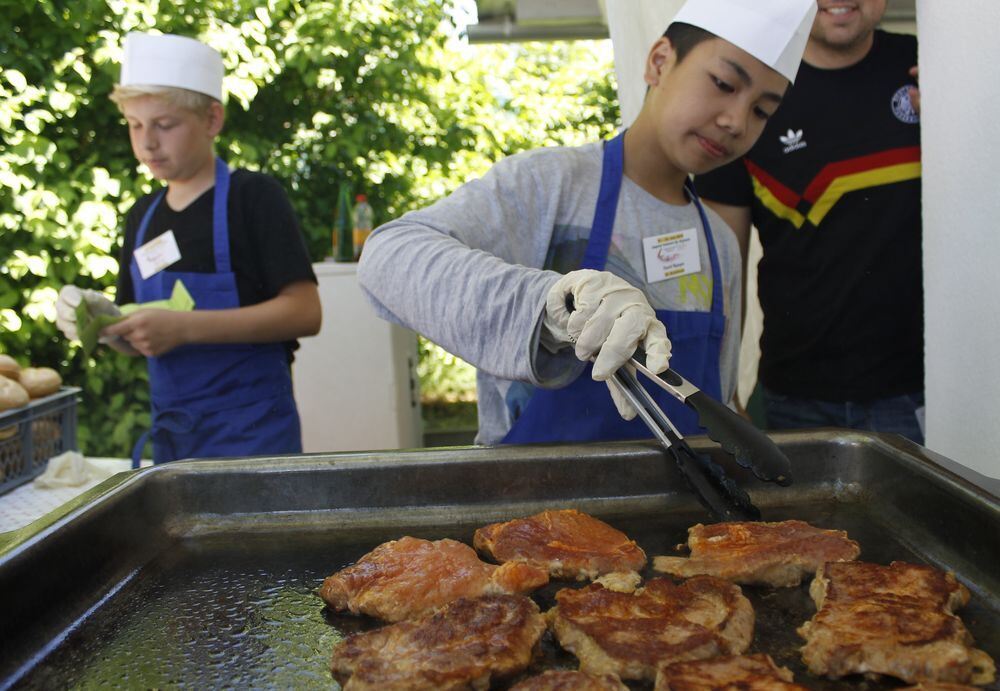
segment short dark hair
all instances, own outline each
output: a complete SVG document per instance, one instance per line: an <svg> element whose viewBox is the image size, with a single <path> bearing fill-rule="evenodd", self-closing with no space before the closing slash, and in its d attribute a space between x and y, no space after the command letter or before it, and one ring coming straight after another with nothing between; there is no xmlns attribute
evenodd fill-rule
<svg viewBox="0 0 1000 691"><path fill-rule="evenodd" d="M662 35L670 41L679 64L691 50L700 43L717 37L716 35L701 28L693 25L681 22L672 22Z"/></svg>

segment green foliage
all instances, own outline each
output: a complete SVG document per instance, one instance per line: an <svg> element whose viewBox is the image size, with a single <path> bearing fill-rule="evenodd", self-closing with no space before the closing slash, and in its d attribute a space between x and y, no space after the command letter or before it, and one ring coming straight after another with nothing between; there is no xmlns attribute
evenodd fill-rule
<svg viewBox="0 0 1000 691"><path fill-rule="evenodd" d="M283 181L301 220L314 260L328 255L338 187L343 182L368 195L378 222L434 201L507 154L543 145L574 144L610 135L618 118L608 47L582 43L468 46L456 37L449 0L75 0L0 0L7 30L0 42L0 348L23 363L55 367L67 383L83 387L79 426L80 447L90 455L124 456L149 420L145 363L101 349L86 361L77 345L66 343L53 324L57 289L69 283L114 295L120 220L138 197L159 186L133 158L120 114L107 98L118 75L122 39L128 31L157 30L197 36L221 50L226 65L227 121L218 150L232 165L263 170ZM447 357L430 355L424 364L429 391L437 387L445 398L470 385L470 372L447 364Z"/></svg>
<svg viewBox="0 0 1000 691"><path fill-rule="evenodd" d="M445 402L468 402L476 400L476 373L475 368L427 339L420 338L418 342L419 360L417 371L419 377L421 397L424 403Z"/></svg>

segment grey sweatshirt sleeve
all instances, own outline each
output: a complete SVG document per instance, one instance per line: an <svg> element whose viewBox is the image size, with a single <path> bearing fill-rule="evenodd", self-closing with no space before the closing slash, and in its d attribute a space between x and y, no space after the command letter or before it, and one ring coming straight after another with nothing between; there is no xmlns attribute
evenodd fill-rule
<svg viewBox="0 0 1000 691"><path fill-rule="evenodd" d="M467 183L451 195L429 207L409 213L376 229L366 242L359 269L359 283L379 316L413 329L492 376L546 386L564 385L580 370L571 350L553 355L537 344L547 292L561 275L542 269L558 213L560 190L558 166L553 165L553 178L546 179L546 158L529 152L500 161L483 178Z"/></svg>

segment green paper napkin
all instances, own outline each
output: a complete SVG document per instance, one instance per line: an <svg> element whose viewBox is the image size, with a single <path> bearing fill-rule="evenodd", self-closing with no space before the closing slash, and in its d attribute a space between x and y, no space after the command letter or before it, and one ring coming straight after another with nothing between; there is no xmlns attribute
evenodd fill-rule
<svg viewBox="0 0 1000 691"><path fill-rule="evenodd" d="M101 330L110 325L119 322L129 315L141 309L167 309L177 311L190 311L194 309L195 302L181 281L177 280L174 284L170 299L141 303L130 303L120 307L121 315L92 315L87 301L81 301L76 310L78 333L83 346L84 355L88 357L98 345L98 338Z"/></svg>

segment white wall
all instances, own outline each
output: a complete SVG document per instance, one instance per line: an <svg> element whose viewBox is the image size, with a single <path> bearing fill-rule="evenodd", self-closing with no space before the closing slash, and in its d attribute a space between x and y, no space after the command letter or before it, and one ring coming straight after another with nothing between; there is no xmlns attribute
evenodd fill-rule
<svg viewBox="0 0 1000 691"><path fill-rule="evenodd" d="M314 263L323 311L323 323L319 335L301 339L292 369L294 393L302 424L303 449L304 453L414 448L423 446L419 388L416 366L418 358L416 333L377 318L360 289L357 279L357 263Z"/></svg>
<svg viewBox="0 0 1000 691"><path fill-rule="evenodd" d="M917 0L922 122L927 425L927 447L991 477L1000 477L1000 301L996 298L1000 283L1000 168L1000 81L996 66L996 36L1000 21L1000 3L995 0L963 0L961 4L936 0Z"/></svg>
<svg viewBox="0 0 1000 691"><path fill-rule="evenodd" d="M652 45L663 33L685 0L606 0L605 7L609 32L614 48L615 67L623 125L630 125L639 113L646 88L643 76L645 60Z"/></svg>

